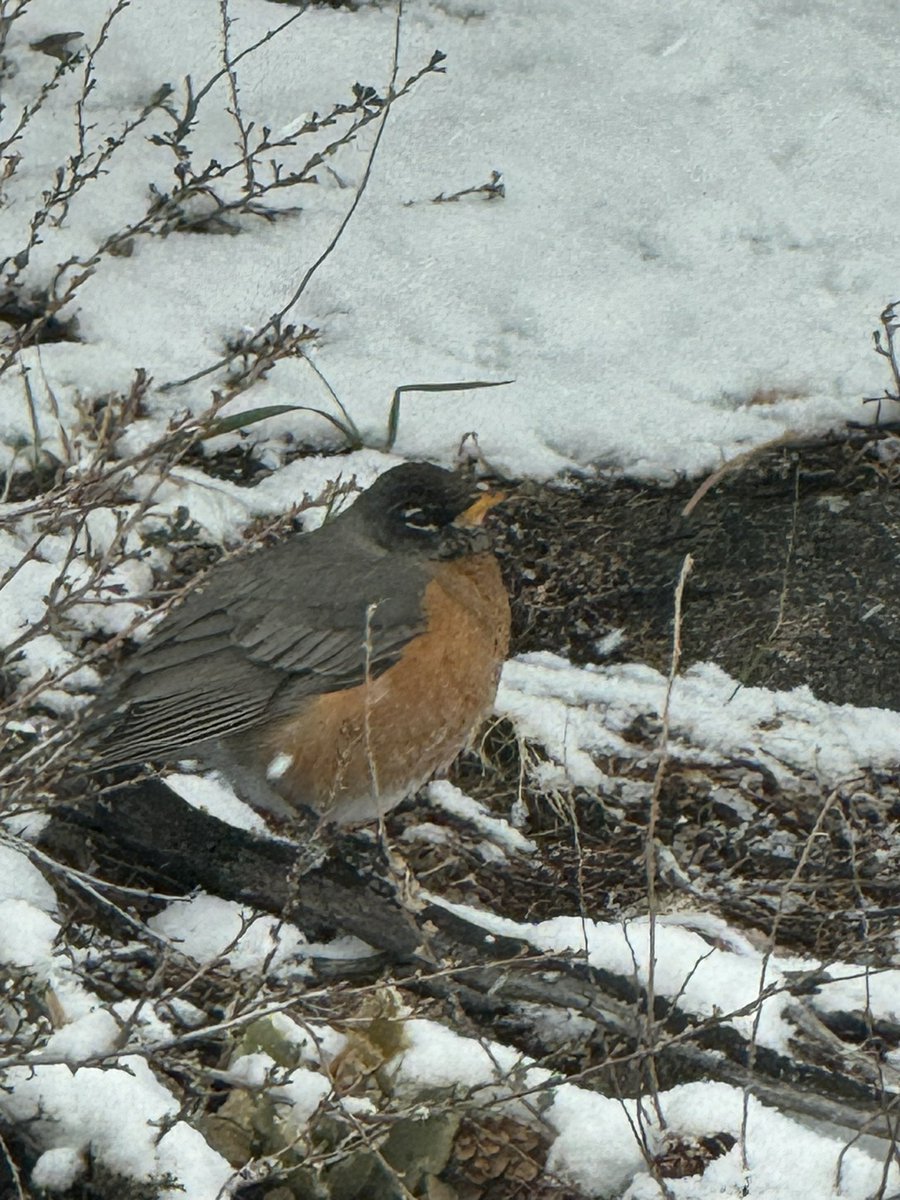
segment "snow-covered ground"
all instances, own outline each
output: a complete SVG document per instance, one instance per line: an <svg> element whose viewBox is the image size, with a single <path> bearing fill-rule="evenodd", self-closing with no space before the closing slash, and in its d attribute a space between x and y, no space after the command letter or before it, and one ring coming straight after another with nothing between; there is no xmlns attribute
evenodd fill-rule
<svg viewBox="0 0 900 1200"><path fill-rule="evenodd" d="M285 358L232 398L219 416L281 403L337 411L323 376L356 422L367 447L345 458L293 458L295 443L334 444L335 428L311 412L293 411L251 425L248 435L273 473L250 489L181 465L160 483L151 461L128 472L123 495L101 501L73 547L60 530L41 539L41 511L10 502L0 505L0 636L7 647L41 619L60 571L90 579L86 561L113 546L130 497L149 503L129 538L133 552L184 505L204 538L232 546L253 518L278 514L342 473L366 484L400 456L450 463L463 436L474 430L484 457L506 473L540 478L598 466L661 479L700 471L789 430L816 431L866 415L859 402L890 384L885 362L872 353L870 333L900 285L893 247L900 161L889 92L900 32L874 0L635 4L524 0L407 0L399 26L399 85L442 50L448 59L390 108L374 158L377 118L315 168L315 179L264 194L272 219L226 211L220 232L159 232L159 221L97 253L178 181L172 167L238 161L240 130L222 57L224 11L232 61L277 25L292 22L234 66L244 133L295 142L260 155L259 178L294 171L347 127L347 118L299 135L362 82L386 94L398 24L394 4L298 10L263 0L134 0L120 8L95 55L63 72L14 142L5 143L60 61L35 47L44 37L80 29L70 48L95 47L113 0L14 2L2 71L0 226L5 281L21 299L87 274L57 316L77 319L78 341L46 342L0 362L0 467L25 471L43 454L78 478L90 472L99 434L88 415L109 395L127 393L139 368L154 380L119 446L136 455L186 409L199 415L229 383L225 369L194 379L286 305L360 197L346 228L285 319L318 330L301 357ZM85 1154L126 1175L173 1178L160 1195L205 1200L227 1193L233 1169L179 1113L175 1095L148 1065L153 1049L183 1035L192 1014L105 1004L88 984L90 951L63 943L53 889L17 848L1 849L0 962L52 992L57 1027L34 1060L3 1061L0 1114L35 1126L45 1148L31 1184L64 1191L84 1168ZM678 679L672 695L670 749L717 761L748 753L831 786L861 768L896 766L900 715L822 704L805 689L789 694L742 689L709 663ZM660 1097L669 1133L746 1132L746 1163L737 1144L698 1178L669 1180L673 1196L862 1200L879 1192L883 1166L870 1152L788 1118L723 1084L686 1084ZM628 752L621 733L637 716L661 714L667 681L642 663L581 670L545 654L508 663L497 709L548 751L547 785L603 786L595 755ZM708 914L673 915L656 928L656 989L695 1013L728 1012L744 1032L761 986L812 964L765 955ZM636 1107L567 1083L552 1091L550 1168L591 1196L659 1196L635 1135ZM82 632L122 633L143 610L143 598L169 551L157 543L148 559L121 561L96 589L70 611L71 627L41 629L16 666L22 687L39 685L44 709L67 713L97 678L77 655ZM203 964L225 954L237 974L261 964L304 987L309 949L300 932L202 895L171 906L144 931ZM502 1045L485 1047L432 1022L412 1018L392 1069L402 1086L541 1087L549 1074ZM587 950L594 965L646 971L649 931L572 915L537 926L491 925L554 952ZM865 977L845 963L817 1002L899 1021L897 972ZM324 1027L280 1094L299 1129L329 1090L319 1069L342 1053L341 1037ZM399 384L515 380L500 389L406 395L393 455L382 448L390 395ZM185 797L252 828L256 819L209 781L182 780ZM756 1033L761 1045L784 1051L790 1035L783 997L767 1000ZM176 154L161 142L184 112L187 76L201 101ZM107 159L103 150L167 83L173 91ZM58 169L89 175L67 207L48 199ZM211 183L223 203L239 199L246 176L239 170ZM487 829L503 852L531 852L513 828ZM495 171L506 192L431 202L490 182ZM73 169L86 68L92 85L80 116L86 157ZM266 1077L267 1063L236 1061L234 1078ZM435 800L472 816L471 800L443 789ZM185 205L186 220L215 210L202 194ZM651 1145L663 1144L657 1117L645 1115ZM233 431L208 442L211 452L240 442Z"/></svg>
<svg viewBox="0 0 900 1200"><path fill-rule="evenodd" d="M723 456L792 428L810 430L860 414L859 401L889 382L869 340L881 309L897 294L898 270L891 254L900 165L887 90L900 32L875 1L696 4L683 0L652 6L617 0L599 8L570 0L548 7L539 0L417 0L406 5L400 33L401 82L442 49L447 73L428 76L391 111L365 196L340 242L289 317L321 330L313 356L364 432L381 435L390 392L400 384L471 379L516 379L502 391L409 398L397 447L406 456L450 457L463 434L476 429L487 457L514 472L550 475L567 464L617 463L629 471L660 475L715 466ZM84 341L43 347L32 386L54 390L67 415L74 397L126 389L137 366L161 383L183 379L221 358L225 339L259 326L285 304L346 213L372 146L371 126L315 173L320 183L268 194L267 203L303 210L274 222L239 217L239 236L191 234L137 240L130 256L106 256L72 302ZM395 29L394 5L364 4L355 12L312 9L236 67L244 119L284 136L350 95L353 82L387 87ZM90 147L118 133L166 82L182 110L186 75L196 92L222 68L218 3L135 0L114 23L95 63L96 83L85 112ZM69 255L89 256L105 238L145 212L149 187L172 190L174 153L146 139L174 125L157 111L72 202L65 224L44 226L23 278L37 287ZM3 189L0 229L6 253L25 245L35 201L77 146L71 105L81 86L81 68L66 76L12 151L24 159ZM106 0L40 0L12 26L9 55L17 72L3 81L7 130L55 62L27 44L77 26L91 42L109 7ZM194 169L237 156L225 78L202 101L188 141ZM241 403L329 403L328 393L303 363L283 363ZM290 13L263 0L231 4L233 56ZM30 436L19 375L4 377L0 441ZM506 198L431 204L432 198L485 184L501 171ZM154 400L156 414L209 399L209 379ZM324 436L324 423L295 413L265 429ZM295 169L310 153L301 137L281 158ZM230 176L219 190L230 200L238 187ZM55 445L49 413L43 433Z"/></svg>

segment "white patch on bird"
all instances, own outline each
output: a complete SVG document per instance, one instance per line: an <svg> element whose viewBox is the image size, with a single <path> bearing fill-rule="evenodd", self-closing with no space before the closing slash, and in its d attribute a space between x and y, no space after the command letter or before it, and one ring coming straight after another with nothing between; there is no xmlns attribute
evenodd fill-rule
<svg viewBox="0 0 900 1200"><path fill-rule="evenodd" d="M404 510L402 516L404 523L411 528L429 532L437 532L439 528L437 524L429 520L424 509L420 507L412 507Z"/></svg>
<svg viewBox="0 0 900 1200"><path fill-rule="evenodd" d="M287 771L293 763L293 756L284 752L279 752L272 758L267 767L266 772L266 778L269 780L276 780L281 778Z"/></svg>

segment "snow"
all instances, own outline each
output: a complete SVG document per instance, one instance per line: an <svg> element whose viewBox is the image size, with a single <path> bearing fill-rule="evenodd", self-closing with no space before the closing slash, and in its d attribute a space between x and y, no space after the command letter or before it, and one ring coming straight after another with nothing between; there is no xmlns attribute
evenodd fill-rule
<svg viewBox="0 0 900 1200"><path fill-rule="evenodd" d="M85 1060L110 1054L116 1049L122 1025L108 1009L98 1008L64 1025L49 1038L45 1049L48 1054L76 1065Z"/></svg>
<svg viewBox="0 0 900 1200"><path fill-rule="evenodd" d="M452 843L452 835L446 827L438 825L432 822L417 822L416 824L405 829L402 835L403 840L409 842L420 842L438 846L446 846Z"/></svg>
<svg viewBox="0 0 900 1200"><path fill-rule="evenodd" d="M0 902L9 901L26 903L33 908L52 915L56 910L57 904L56 895L53 889L44 877L22 852L11 846L0 844Z"/></svg>
<svg viewBox="0 0 900 1200"><path fill-rule="evenodd" d="M708 761L718 761L730 755L759 759L782 781L807 772L828 785L851 776L864 767L892 768L896 763L900 734L900 714L888 710L833 704L818 700L806 686L786 692L742 685L713 663L693 665L675 680L670 705L670 754L699 753ZM640 716L661 717L668 681L659 671L640 663L574 667L564 658L546 651L521 656L506 663L495 708L514 722L520 735L541 743L558 765L560 778L572 784L596 788L604 778L591 755L637 755L622 734Z"/></svg>
<svg viewBox="0 0 900 1200"><path fill-rule="evenodd" d="M401 30L400 79L425 64L437 45L447 54L446 73L429 76L391 111L366 194L340 242L291 315L320 329L314 357L369 442L383 437L388 400L399 383L516 378L507 390L406 396L397 448L404 456L449 459L464 432L476 429L486 458L514 473L549 476L568 464L614 463L633 473L695 472L790 429L811 431L859 413L858 402L885 383L882 364L870 351L870 330L898 283L888 254L899 149L870 133L891 118L888 99L868 81L891 69L894 38L874 0L849 0L838 7L810 1L766 11L731 0L707 14L682 0L650 14L617 0L593 23L574 0L555 5L552 23L538 0L500 0L478 13L464 5L428 3L407 7ZM83 343L57 343L28 354L43 449L63 458L60 425L77 444L75 400L128 386L138 365L160 383L184 378L220 357L224 337L262 324L291 294L344 215L371 148L372 127L316 174L320 184L266 197L278 208L303 207L275 222L237 217L237 236L174 233L163 239L137 238L130 256L104 256L74 302ZM385 87L395 26L391 8L365 5L353 13L313 9L238 65L245 118L283 132L347 96L354 79ZM168 80L179 105L186 74L199 86L220 68L218 15L168 0L132 4L113 25L96 62L89 147L113 133ZM172 128L159 111L73 202L65 224L46 223L22 276L35 287L69 254L86 254L146 208L147 184L171 188L171 155L142 137ZM34 197L73 148L74 129L64 120L82 79L78 70L63 81L16 146L23 155L0 216L5 245L24 246ZM9 83L8 112L17 114L54 61L27 49L28 43L68 26L66 0L46 0L16 21L9 42L20 71ZM299 361L288 360L234 408L281 403L334 408L321 382ZM233 159L235 134L223 79L209 91L191 138L195 165ZM7 456L33 436L21 379L6 373L0 434ZM231 32L237 53L283 16L257 0L242 7ZM308 412L269 418L263 434L334 437L334 429ZM209 398L208 379L161 394L147 425ZM494 168L502 172L506 198L433 204L431 198L486 182ZM78 24L92 39L107 7L99 0L84 0ZM296 170L322 135L311 135L282 156Z"/></svg>
<svg viewBox="0 0 900 1200"><path fill-rule="evenodd" d="M9 1068L5 1080L13 1087L9 1095L0 1096L0 1106L11 1121L31 1121L52 1143L79 1151L89 1149L113 1171L146 1179L168 1170L169 1148L164 1139L158 1143L159 1131L155 1124L178 1112L174 1096L155 1078L146 1062L138 1056L127 1056L115 1067L104 1069L85 1067L72 1071L68 1066L45 1066L34 1072L28 1067ZM190 1131L194 1141L200 1135Z"/></svg>
<svg viewBox="0 0 900 1200"><path fill-rule="evenodd" d="M756 1200L781 1200L788 1184L792 1195L804 1200L838 1200L849 1195L868 1196L876 1194L882 1177L883 1164L861 1150L820 1131L810 1129L750 1097L748 1107L747 1134L747 1169L742 1166L739 1144L708 1166L699 1189L697 1179L669 1180L674 1195L680 1198L746 1194ZM740 1091L722 1084L703 1082L678 1086L664 1095L664 1110L669 1129L679 1133L704 1135L710 1131L729 1132L737 1138L741 1127L743 1097ZM888 1189L895 1188L900 1177L894 1164Z"/></svg>
<svg viewBox="0 0 900 1200"><path fill-rule="evenodd" d="M229 824L253 833L265 834L267 827L260 815L240 800L226 780L212 772L200 775L175 772L165 776L167 785L193 807L205 811Z"/></svg>
<svg viewBox="0 0 900 1200"><path fill-rule="evenodd" d="M470 822L503 852L523 854L534 853L535 845L515 829L504 819L491 816L484 805L474 800L446 780L434 780L426 789L427 800L433 805Z"/></svg>
<svg viewBox="0 0 900 1200"><path fill-rule="evenodd" d="M404 1050L392 1073L394 1085L413 1084L418 1088L478 1088L504 1077L510 1077L527 1062L518 1052L497 1042L482 1042L463 1037L442 1025L421 1018L411 1018L404 1022ZM549 1072L533 1069L529 1074L534 1082L548 1079Z"/></svg>
<svg viewBox="0 0 900 1200"><path fill-rule="evenodd" d="M49 915L25 900L5 899L0 904L0 963L25 967L48 968L53 955L54 942L59 931L58 923Z"/></svg>
<svg viewBox="0 0 900 1200"><path fill-rule="evenodd" d="M576 1183L589 1195L597 1195L600 1186L610 1194L621 1192L635 1173L641 1169L644 1160L633 1132L633 1104L619 1102L570 1085L564 1085L555 1091L552 1105L545 1116L557 1133L547 1164L548 1170Z"/></svg>
<svg viewBox="0 0 900 1200"><path fill-rule="evenodd" d="M864 969L849 963L836 962L829 965L827 983L817 990L814 999L815 1007L824 1012L870 1012L885 1020L895 1022L900 1021L900 969Z"/></svg>
<svg viewBox="0 0 900 1200"><path fill-rule="evenodd" d="M148 922L150 928L172 940L182 952L202 963L208 963L223 958L237 971L270 970L303 971L296 958L306 948L306 940L296 927L214 896L200 893L190 899L175 901Z"/></svg>
<svg viewBox="0 0 900 1200"><path fill-rule="evenodd" d="M320 1064L331 1061L346 1048L346 1036L329 1025L318 1023L306 1023L301 1026L284 1013L276 1013L268 1018L276 1032L291 1042L298 1048L305 1060L313 1064Z"/></svg>
<svg viewBox="0 0 900 1200"><path fill-rule="evenodd" d="M261 1088L270 1076L278 1071L276 1062L270 1055L263 1053L253 1053L239 1056L236 1060L231 1063L224 1077L230 1082L252 1088Z"/></svg>
<svg viewBox="0 0 900 1200"><path fill-rule="evenodd" d="M234 1176L233 1169L223 1157L211 1149L201 1134L185 1121L178 1121L158 1139L157 1154L160 1168L177 1181L174 1186L163 1188L160 1193L160 1200L184 1200L185 1195L197 1200L219 1200L226 1185Z"/></svg>
<svg viewBox="0 0 900 1200"><path fill-rule="evenodd" d="M679 1007L705 1018L714 1016L733 1024L747 1039L753 1034L757 1009L761 1010L755 1035L760 1044L787 1053L793 1028L784 1015L792 1000L785 992L759 1002L760 987L777 987L784 982L777 957L771 957L764 968L763 952L752 947L746 940L732 937L729 945L711 945L703 936L665 917L655 923L654 987L657 995L676 997ZM535 924L521 923L434 896L432 901L497 935L524 939L540 950L560 955L572 953L597 968L631 977L646 985L649 978L650 922L644 917L625 922L601 922L579 917L559 917Z"/></svg>
<svg viewBox="0 0 900 1200"><path fill-rule="evenodd" d="M58 1147L44 1152L37 1161L31 1173L31 1182L35 1187L53 1191L67 1191L85 1169L85 1163L79 1152L69 1147Z"/></svg>
<svg viewBox="0 0 900 1200"><path fill-rule="evenodd" d="M291 1072L289 1078L272 1091L272 1096L277 1100L287 1101L291 1106L291 1120L295 1127L304 1127L320 1105L332 1093L333 1085L327 1076L317 1072L301 1068Z"/></svg>
<svg viewBox="0 0 900 1200"><path fill-rule="evenodd" d="M462 436L474 430L482 455L503 473L540 479L599 468L663 480L703 471L792 430L810 434L866 415L859 402L889 382L884 363L871 352L870 332L900 283L892 254L900 160L889 91L898 33L876 1L638 5L612 0L596 21L575 1L504 0L427 0L407 5L400 31L400 82L443 49L447 72L429 75L390 111L366 192L343 236L286 319L316 328L315 338L226 403L224 415L280 404L336 410L324 376L359 427L364 447L335 459L338 431L315 413L294 410L250 425L246 437L272 474L248 488L182 462L164 479L151 461L127 466L80 526L47 532L32 501L0 500L0 645L12 647L18 688L41 687L31 733L79 707L100 676L84 659L83 636L145 638L144 606L174 549L164 544L184 508L204 540L234 547L252 521L297 509L305 529L321 523L331 483L366 485L404 457L452 463ZM140 368L152 377L139 416L120 431L117 453L139 456L187 412L201 414L228 383L222 371L183 384L284 305L343 220L366 171L375 123L316 168L317 183L268 193L278 219L231 215L232 234L136 235L128 253L93 257L103 241L146 213L149 190L172 191L174 155L156 140L174 121L158 108L85 188L41 226L17 276L25 295L51 287L58 265L76 255L92 266L59 318L76 318L80 340L30 346L0 378L0 469L58 471L62 484L90 486L102 464L95 403L128 392ZM22 852L0 844L0 964L32 975L54 999L57 1024L39 1049L55 1061L7 1067L0 1082L0 1112L28 1126L43 1148L29 1182L49 1192L69 1189L92 1159L133 1178L174 1180L162 1195L214 1200L234 1171L179 1114L179 1100L143 1056L115 1057L123 1025L145 1042L170 1038L167 1012L196 1027L206 1016L182 996L161 1007L105 1003L89 989L88 951L68 948L52 886ZM783 783L801 778L829 788L865 769L896 770L900 713L823 703L804 687L786 693L740 686L715 664L697 664L674 681L668 753L713 763L737 757L759 760ZM641 662L579 668L545 652L506 663L496 710L548 756L537 769L547 788L602 787L604 756L638 757L626 734L636 718L660 718L668 680ZM237 66L245 118L285 136L349 96L356 79L386 90L395 28L391 5L367 4L352 12L313 7ZM168 81L181 108L188 74L197 93L221 68L219 5L134 0L111 25L86 107L88 152L100 147ZM695 1178L667 1181L675 1198L746 1195L751 1200L862 1200L878 1192L883 1166L865 1151L810 1128L750 1098L745 1167L738 1145ZM661 914L655 932L654 988L700 1017L723 1013L745 1036L752 1030L760 990L813 963L765 952L709 912ZM354 938L313 945L294 926L201 893L170 904L148 923L183 956L241 977L305 978L311 955L354 959L368 950ZM659 1196L633 1132L637 1108L567 1083L550 1089L546 1118L555 1134L549 1167L590 1195ZM508 1045L478 1042L421 1017L404 1020L405 1049L388 1067L398 1088L472 1089L492 1099L550 1077ZM24 251L39 198L77 147L73 105L84 82L82 65L63 75L10 150L22 157L0 182L0 238L10 254ZM458 907L489 929L647 981L650 927L563 916L533 926ZM9 25L0 141L55 68L31 43L73 25L70 0L41 0ZM837 962L809 1002L822 1013L867 1011L900 1021L900 973ZM678 1086L660 1097L670 1133L741 1132L743 1094L720 1083ZM485 858L535 851L511 825L443 780L429 788L430 803L475 824ZM223 78L210 87L189 137L193 168L234 159L236 131ZM256 834L265 827L220 778L175 773L166 780L187 802ZM322 1023L305 1027L279 1012L266 1018L316 1066L342 1052L346 1035ZM278 1085L299 1130L332 1087L326 1074L300 1066ZM281 6L250 0L231 5L233 55L294 13ZM399 384L513 379L498 390L405 394L394 451L384 442L389 401ZM786 993L764 1002L756 1035L761 1045L787 1052L792 1031ZM278 152L290 172L335 134L330 126ZM109 8L108 0L81 0L77 24L92 45ZM483 183L499 170L506 197L430 201ZM274 1060L246 1054L230 1070L260 1084ZM62 572L66 619L43 625ZM442 843L447 831L425 822L405 835ZM244 444L235 430L205 442L210 452ZM648 1104L643 1114L654 1149L664 1137ZM218 186L226 201L238 196L238 173ZM602 657L622 642L616 630L596 646ZM369 1099L348 1096L346 1105L370 1113ZM307 440L324 453L292 457Z"/></svg>
<svg viewBox="0 0 900 1200"><path fill-rule="evenodd" d="M745 1195L751 1200L780 1200L787 1195L804 1200L871 1196L876 1191L884 1167L868 1154L831 1136L804 1126L750 1096L746 1132L747 1170L741 1163L740 1144L708 1166L702 1177L668 1181L675 1196L703 1200L722 1195ZM541 1117L555 1133L546 1170L578 1186L589 1197L625 1196L637 1200L661 1195L649 1174L635 1131L642 1125L653 1154L661 1148L663 1137L651 1103L646 1102L640 1115L634 1100L618 1100L569 1083L554 1087ZM498 1043L481 1044L427 1020L412 1020L406 1023L407 1046L393 1075L397 1087L414 1080L418 1088L466 1087L484 1102L484 1087L505 1076L515 1089L537 1086L549 1076ZM677 1086L658 1095L667 1135L741 1134L744 1097L740 1089L718 1083L700 1082ZM889 1173L895 1188L900 1176L895 1163Z"/></svg>
<svg viewBox="0 0 900 1200"><path fill-rule="evenodd" d="M256 1053L239 1056L230 1066L224 1077L230 1082L255 1090L268 1087L268 1094L279 1107L279 1123L289 1125L291 1136L303 1129L324 1100L330 1096L333 1090L332 1082L326 1074L300 1066L285 1072L269 1054Z"/></svg>

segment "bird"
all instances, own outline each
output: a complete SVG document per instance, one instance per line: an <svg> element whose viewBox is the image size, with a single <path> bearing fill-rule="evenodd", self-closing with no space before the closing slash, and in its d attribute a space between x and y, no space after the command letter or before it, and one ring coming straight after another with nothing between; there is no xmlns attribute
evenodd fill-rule
<svg viewBox="0 0 900 1200"><path fill-rule="evenodd" d="M498 499L461 474L424 462L408 462L385 471L355 502L317 529L211 568L199 586L165 617L112 678L94 703L83 734L93 772L133 764L173 764L190 758L226 777L240 798L262 812L279 818L312 817L317 827L359 825L383 815L449 765L490 712L509 642L511 608L482 516Z"/></svg>

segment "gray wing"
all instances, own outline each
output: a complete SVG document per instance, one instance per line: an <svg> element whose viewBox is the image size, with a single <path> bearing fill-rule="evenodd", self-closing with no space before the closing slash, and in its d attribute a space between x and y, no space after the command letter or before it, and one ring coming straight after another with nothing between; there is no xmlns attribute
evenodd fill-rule
<svg viewBox="0 0 900 1200"><path fill-rule="evenodd" d="M200 741L241 731L300 706L307 697L360 685L368 675L375 677L397 662L408 642L425 628L423 600L427 579L424 564L414 559L404 564L402 589L397 589L397 555L387 556L334 522L323 540L318 530L212 570L202 590L191 595L161 622L99 699L85 733L99 765L110 766L129 762L185 756Z"/></svg>

